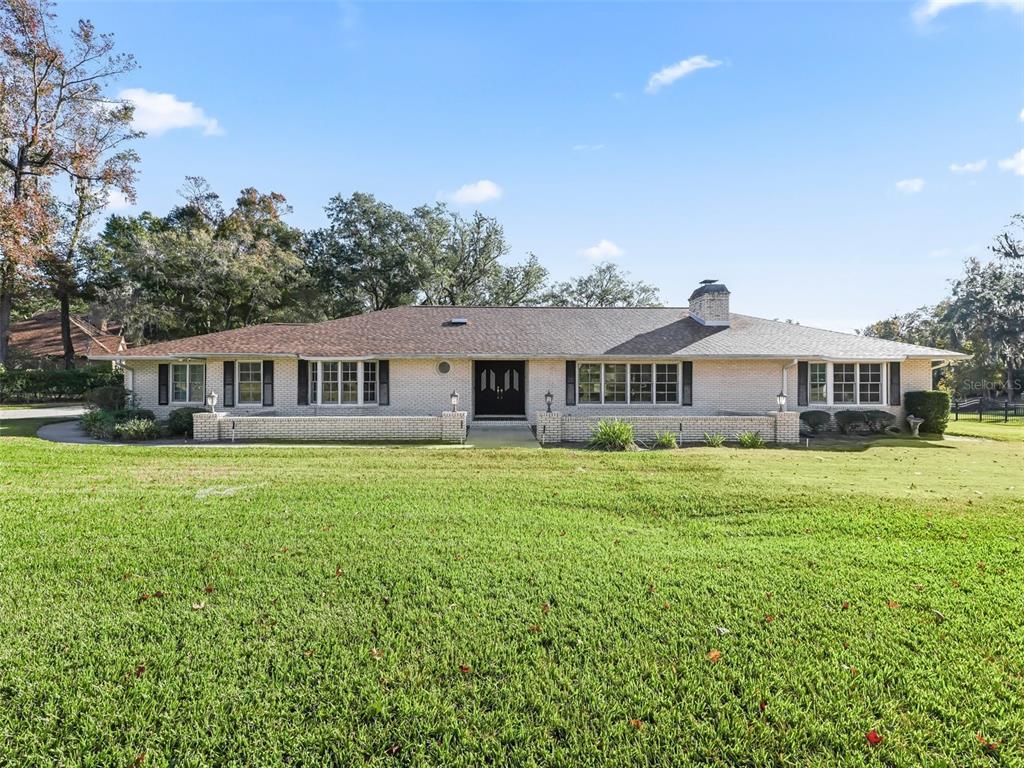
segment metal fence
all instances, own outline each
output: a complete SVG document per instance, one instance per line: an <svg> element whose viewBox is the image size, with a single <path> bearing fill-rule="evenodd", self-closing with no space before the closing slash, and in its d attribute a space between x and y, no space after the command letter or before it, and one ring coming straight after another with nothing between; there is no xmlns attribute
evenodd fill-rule
<svg viewBox="0 0 1024 768"><path fill-rule="evenodd" d="M1000 421L1005 423L1018 420L1024 421L1024 404L1005 401L988 400L984 398L973 398L965 400L954 399L951 405L951 412L955 421L959 421L962 415L965 420L975 418L979 421Z"/></svg>

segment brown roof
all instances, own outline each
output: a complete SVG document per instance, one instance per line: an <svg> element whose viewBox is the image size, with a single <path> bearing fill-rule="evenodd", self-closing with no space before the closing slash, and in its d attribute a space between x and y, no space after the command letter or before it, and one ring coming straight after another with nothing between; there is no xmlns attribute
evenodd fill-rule
<svg viewBox="0 0 1024 768"><path fill-rule="evenodd" d="M603 308L407 306L313 324L266 324L154 344L123 351L123 358L246 355L323 357L426 356L576 357L605 356L803 357L816 356L851 359L919 357L959 357L957 353L733 314L729 327L707 327L690 318L686 308Z"/></svg>
<svg viewBox="0 0 1024 768"><path fill-rule="evenodd" d="M63 356L63 346L60 321L60 310L55 309L39 313L30 318L11 325L9 335L9 347L20 355L34 358ZM101 330L80 316L71 315L71 335L76 357L103 355L115 355L124 349L124 337Z"/></svg>

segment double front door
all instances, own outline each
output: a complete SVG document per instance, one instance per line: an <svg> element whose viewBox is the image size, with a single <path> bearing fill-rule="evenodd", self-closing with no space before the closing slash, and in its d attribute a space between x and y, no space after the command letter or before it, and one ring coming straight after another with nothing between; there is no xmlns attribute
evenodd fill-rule
<svg viewBox="0 0 1024 768"><path fill-rule="evenodd" d="M525 416L525 361L474 361L475 416Z"/></svg>

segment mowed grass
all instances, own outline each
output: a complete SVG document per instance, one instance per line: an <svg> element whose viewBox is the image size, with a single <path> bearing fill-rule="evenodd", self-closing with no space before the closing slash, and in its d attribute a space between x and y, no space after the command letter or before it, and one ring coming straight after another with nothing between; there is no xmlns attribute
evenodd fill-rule
<svg viewBox="0 0 1024 768"><path fill-rule="evenodd" d="M981 421L975 417L962 416L961 419L955 421L951 419L948 423L947 433L953 435L980 437L1007 442L1015 442L1024 443L1024 419L1014 419L1004 422L1002 416L997 417L987 417Z"/></svg>
<svg viewBox="0 0 1024 768"><path fill-rule="evenodd" d="M707 449L610 455L579 451L283 448L173 449L63 446L16 437L0 443L0 765L557 765L1018 765L1024 762L1024 445L986 441L884 441L850 450L769 450Z"/></svg>

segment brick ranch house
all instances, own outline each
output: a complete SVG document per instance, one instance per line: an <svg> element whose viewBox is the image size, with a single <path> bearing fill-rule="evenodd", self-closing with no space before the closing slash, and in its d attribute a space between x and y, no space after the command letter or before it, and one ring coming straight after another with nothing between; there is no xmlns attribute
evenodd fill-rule
<svg viewBox="0 0 1024 768"><path fill-rule="evenodd" d="M699 441L706 431L732 437L744 431L759 431L767 441L797 442L799 410L883 409L904 417L904 393L932 388L932 366L965 357L958 353L730 313L730 292L721 284L707 280L691 295L688 308L596 308L407 306L313 324L266 324L138 347L92 358L123 363L127 385L140 405L165 418L173 408L204 405L209 392L217 395L215 412L194 415L195 439L435 440L461 443L475 422L497 419L530 423L542 443L584 441L600 419L615 418L632 421L640 438L671 430L684 441ZM785 407L777 405L779 392L786 394Z"/></svg>

